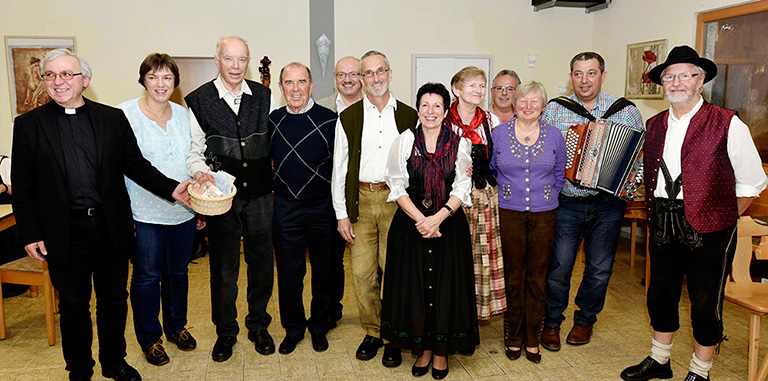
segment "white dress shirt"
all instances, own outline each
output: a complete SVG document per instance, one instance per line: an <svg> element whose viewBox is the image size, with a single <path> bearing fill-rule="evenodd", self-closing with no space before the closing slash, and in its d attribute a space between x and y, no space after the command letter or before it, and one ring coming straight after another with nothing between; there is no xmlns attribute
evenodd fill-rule
<svg viewBox="0 0 768 381"><path fill-rule="evenodd" d="M727 153L734 171L737 197L757 197L768 184L768 180L763 169L761 160L752 138L748 127L735 114L730 122L727 141ZM693 109L679 118L675 117L672 107L670 108L667 121L668 125L664 146L663 159L666 164L672 179L676 179L682 173L681 160L681 152L684 139L692 117L698 112L703 104L703 98L701 98ZM658 171L657 186L654 192L655 197L668 198L665 188L666 182L661 170ZM684 190L681 186L681 191L676 199L684 199Z"/></svg>
<svg viewBox="0 0 768 381"><path fill-rule="evenodd" d="M348 107L344 102L341 95L339 94L337 94L335 102L336 104L336 109L338 115Z"/></svg>
<svg viewBox="0 0 768 381"><path fill-rule="evenodd" d="M388 102L382 112L364 96L363 101L363 112L364 118L363 123L359 177L359 181L374 183L384 182L388 154L393 141L399 136L394 114L397 107L396 99L390 93ZM340 220L348 217L346 202L345 188L349 157L349 145L340 117L336 123L334 150L334 168L332 178L332 200L337 219Z"/></svg>
<svg viewBox="0 0 768 381"><path fill-rule="evenodd" d="M206 141L206 134L202 130L200 125L192 109L188 108L192 141L192 147L188 155L186 164L188 169L189 175L193 177L196 172L208 173L209 169L205 162ZM235 114L239 114L239 110L240 104L239 100L243 94L253 95L250 88L243 80L238 94L234 94L227 89L224 85L220 74L213 82L218 92L219 98L224 100L228 104ZM270 113L279 107L274 97L270 94Z"/></svg>

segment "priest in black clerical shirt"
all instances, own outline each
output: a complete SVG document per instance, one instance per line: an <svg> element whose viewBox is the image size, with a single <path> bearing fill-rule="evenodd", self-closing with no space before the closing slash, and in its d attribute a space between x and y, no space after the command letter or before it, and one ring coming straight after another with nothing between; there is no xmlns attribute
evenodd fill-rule
<svg viewBox="0 0 768 381"><path fill-rule="evenodd" d="M64 48L49 51L41 63L41 74L53 101L16 118L14 125L12 175L14 190L13 207L22 242L28 255L34 259L48 262L52 282L60 297L60 321L63 353L70 380L88 380L92 376L95 363L91 353L93 335L90 311L91 288L95 289L100 362L103 376L119 380L141 380L139 373L125 362L126 344L124 335L127 312L127 291L128 259L134 242L131 210L124 180L124 175L171 202L178 201L189 206L189 196L186 190L189 181L182 183L167 178L143 158L128 121L121 110L87 100L81 94L91 81L91 69L83 58Z"/></svg>

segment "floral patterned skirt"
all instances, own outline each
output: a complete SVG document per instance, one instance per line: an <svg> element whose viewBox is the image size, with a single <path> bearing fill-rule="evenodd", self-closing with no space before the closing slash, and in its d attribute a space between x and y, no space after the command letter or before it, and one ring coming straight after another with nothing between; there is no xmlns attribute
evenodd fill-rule
<svg viewBox="0 0 768 381"><path fill-rule="evenodd" d="M498 188L488 185L483 189L473 189L471 195L472 207L465 209L472 237L475 277L475 285L477 300L478 319L485 320L493 316L505 312L507 308L505 294L504 267L499 227L498 204Z"/></svg>

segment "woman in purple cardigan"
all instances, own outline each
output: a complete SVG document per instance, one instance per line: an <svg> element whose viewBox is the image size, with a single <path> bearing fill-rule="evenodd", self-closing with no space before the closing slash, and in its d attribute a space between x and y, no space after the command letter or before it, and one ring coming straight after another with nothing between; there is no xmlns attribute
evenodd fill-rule
<svg viewBox="0 0 768 381"><path fill-rule="evenodd" d="M514 95L515 118L498 126L492 131L493 153L490 166L496 172L499 194L499 215L506 288L507 310L504 315L504 333L507 358L514 360L520 357L524 345L526 358L535 363L540 362L539 339L544 315L545 301L545 279L553 247L559 194L564 184L564 171L566 159L566 147L561 133L557 128L539 119L546 104L546 90L540 82L530 81L518 87Z"/></svg>

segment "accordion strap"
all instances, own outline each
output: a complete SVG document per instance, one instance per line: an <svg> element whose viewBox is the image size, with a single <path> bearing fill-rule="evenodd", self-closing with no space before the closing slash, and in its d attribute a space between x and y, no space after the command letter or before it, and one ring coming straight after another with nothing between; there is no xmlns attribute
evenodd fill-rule
<svg viewBox="0 0 768 381"><path fill-rule="evenodd" d="M591 121L595 121L597 119L587 111L584 106L569 98L564 96L560 96L550 100L549 102L555 102L575 113ZM635 104L627 99L622 97L616 100L601 117L603 119L607 118L628 106L635 106Z"/></svg>
<svg viewBox="0 0 768 381"><path fill-rule="evenodd" d="M603 119L607 118L628 106L636 106L633 102L623 97L616 100L608 109L602 117Z"/></svg>
<svg viewBox="0 0 768 381"><path fill-rule="evenodd" d="M591 121L595 121L596 119L593 115L589 114L588 110L582 105L578 103L571 99L564 96L560 96L550 100L548 103L554 102L559 104L573 112Z"/></svg>

